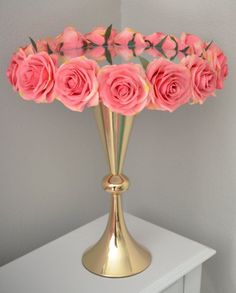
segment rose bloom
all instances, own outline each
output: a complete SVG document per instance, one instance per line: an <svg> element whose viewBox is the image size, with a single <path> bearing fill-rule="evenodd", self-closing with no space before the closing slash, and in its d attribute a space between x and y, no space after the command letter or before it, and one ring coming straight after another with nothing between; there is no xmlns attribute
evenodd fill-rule
<svg viewBox="0 0 236 293"><path fill-rule="evenodd" d="M196 56L198 55L192 55L182 59L181 63L187 67L190 71L191 73L192 87L192 94L193 102L198 102L201 104L205 101L207 97L208 97L215 94L214 93L216 86L216 75L214 70L207 60L201 59L203 58Z"/></svg>
<svg viewBox="0 0 236 293"><path fill-rule="evenodd" d="M117 52L116 51L114 47L115 46L109 46L105 48L104 46L96 46L88 49L84 52L84 55L89 58L91 58L95 60L100 62L104 60L106 60L106 50L108 50L112 58L114 58L115 57Z"/></svg>
<svg viewBox="0 0 236 293"><path fill-rule="evenodd" d="M9 81L12 85L14 90L17 91L19 90L18 81L18 72L20 64L22 63L25 58L31 54L33 54L35 53L33 48L31 44L24 47L20 47L18 51L12 55L12 57L9 65L7 71L7 77Z"/></svg>
<svg viewBox="0 0 236 293"><path fill-rule="evenodd" d="M122 31L116 35L114 40L115 44L119 45L123 45L127 46L130 40L131 41L134 36L134 40L135 46L140 47L144 47L146 46L143 35L141 33L137 32L130 28L124 28L123 31Z"/></svg>
<svg viewBox="0 0 236 293"><path fill-rule="evenodd" d="M99 45L97 46L102 46L105 42L105 33L107 29L107 28L100 26L102 27L96 27L90 32L84 35L87 41L94 44ZM114 40L115 37L117 33L116 29L112 29L111 32L110 36L108 40L108 45L109 45L113 44Z"/></svg>
<svg viewBox="0 0 236 293"><path fill-rule="evenodd" d="M129 60L131 58L135 55L137 56L141 55L144 50L146 46L143 35L141 33L137 32L130 28L124 28L124 30L117 34L115 37L114 41L115 45L117 45L115 49L116 49L117 54L121 55L125 60ZM130 41L134 41L134 48L129 48L128 45Z"/></svg>
<svg viewBox="0 0 236 293"><path fill-rule="evenodd" d="M12 57L9 65L7 71L7 77L9 81L13 87L14 90L17 91L19 90L18 83L18 72L20 64L21 64L26 57L25 51L21 48L12 56Z"/></svg>
<svg viewBox="0 0 236 293"><path fill-rule="evenodd" d="M216 79L217 77L216 84L216 88L218 89L222 89L223 87L223 83L226 78L228 74L228 69L227 58L224 54L223 51L214 44L211 44L208 50L203 53L203 55L212 65L216 73Z"/></svg>
<svg viewBox="0 0 236 293"><path fill-rule="evenodd" d="M61 34L54 38L47 37L49 38L41 39L37 40L36 43L37 50L38 52L42 52L43 51L48 53L48 45L49 47L53 53L58 53L60 50L62 46L63 41L62 34ZM28 44L28 49L31 49L32 53L31 54L35 53L33 48L31 43L29 46Z"/></svg>
<svg viewBox="0 0 236 293"><path fill-rule="evenodd" d="M52 102L54 98L53 95L54 80L56 68L57 58L54 54L49 56L46 52L41 52L31 55L24 59L24 61L20 65L18 73L18 80L19 92L22 97L26 100L32 100L38 103L47 102Z"/></svg>
<svg viewBox="0 0 236 293"><path fill-rule="evenodd" d="M144 51L145 47L136 47L132 48L132 49L125 45L116 45L112 47L115 53L115 55L121 56L125 61L128 61L134 57L136 57L142 55L143 51Z"/></svg>
<svg viewBox="0 0 236 293"><path fill-rule="evenodd" d="M97 47L93 47L87 50L86 51L85 53L88 58L91 58L98 61L101 61L106 59L105 54L105 48L101 46L95 46Z"/></svg>
<svg viewBox="0 0 236 293"><path fill-rule="evenodd" d="M148 106L149 109L155 109L166 110L171 112L175 110L182 105L188 103L190 98L191 77L190 72L184 65L180 64L176 64L163 58L158 58L149 63L146 74L151 85L150 98L151 100Z"/></svg>
<svg viewBox="0 0 236 293"><path fill-rule="evenodd" d="M154 57L161 56L163 55L154 47L159 43L166 37L166 38L162 46L162 48L165 54L168 58L170 58L176 54L176 49L175 51L176 43L177 43L179 48L183 48L180 45L180 40L179 40L175 37L170 36L165 34L161 32L157 32L150 35L145 36L145 40L148 46L150 46L150 47L147 51L150 55ZM175 41L172 39L173 37L175 40Z"/></svg>
<svg viewBox="0 0 236 293"><path fill-rule="evenodd" d="M37 41L36 42L37 51L40 52L42 51L47 52L48 50L47 44L53 52L54 50L55 52L54 39L48 38L45 39L41 39ZM31 43L30 45L32 50L33 50Z"/></svg>
<svg viewBox="0 0 236 293"><path fill-rule="evenodd" d="M58 35L56 42L56 46L58 47L58 42L61 43L63 43L61 50L67 57L77 57L81 55L82 55L83 50L81 48L87 43L85 37L73 27L69 27L65 28L60 38Z"/></svg>
<svg viewBox="0 0 236 293"><path fill-rule="evenodd" d="M127 63L128 64L110 65L106 66L101 69L98 75L99 87L100 98L104 105L113 111L125 115L133 115L141 111L147 105L148 99L149 86L145 76L145 72L139 64Z"/></svg>
<svg viewBox="0 0 236 293"><path fill-rule="evenodd" d="M96 75L98 70L98 66L96 62L85 57L76 57L61 65L56 74L55 87L55 94L60 101L67 107L72 110L81 112L85 107L89 107L97 105L99 101L98 88L98 84Z"/></svg>
<svg viewBox="0 0 236 293"><path fill-rule="evenodd" d="M186 53L189 54L195 54L199 56L202 54L204 49L206 45L199 37L193 34L184 33L184 31L181 35L180 39L182 48L180 49L183 49L187 47L189 47ZM184 57L183 55L182 57Z"/></svg>

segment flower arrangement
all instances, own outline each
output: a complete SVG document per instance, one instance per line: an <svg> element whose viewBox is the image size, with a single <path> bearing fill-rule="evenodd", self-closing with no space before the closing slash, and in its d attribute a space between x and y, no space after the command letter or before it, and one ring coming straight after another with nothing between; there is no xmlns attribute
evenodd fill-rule
<svg viewBox="0 0 236 293"><path fill-rule="evenodd" d="M83 111L86 107L97 106L100 102L113 111L127 116L134 115L146 108L172 112L186 103L201 104L210 96L214 96L217 89L222 89L224 81L228 73L227 58L219 47L213 42L205 42L195 35L183 33L179 38L159 32L146 36L129 28L119 32L110 25L109 28L97 27L88 33L82 34L72 27L67 27L61 34L54 38L49 38L35 41L30 37L30 44L20 48L13 55L7 71L7 77L14 90L18 92L23 99L33 101L37 103L51 103L56 99L73 111ZM120 56L126 61L121 64L112 64L115 56ZM103 66L99 64L105 60L108 64ZM145 53L151 60L144 58Z"/></svg>
<svg viewBox="0 0 236 293"><path fill-rule="evenodd" d="M129 178L123 174L123 168L128 142L132 127L134 116L145 108L172 112L184 104L202 104L210 96L214 96L217 89L222 89L224 81L228 73L227 59L221 49L213 42L205 42L195 35L184 33L178 38L174 36L158 32L146 36L129 28L119 32L111 26L107 27L97 27L88 33L82 34L72 27L67 27L61 34L54 38L41 39L36 42L30 37L30 44L20 48L13 55L7 71L7 77L14 90L20 94L23 99L40 103L50 103L57 100L70 110L82 112L86 107L94 107L95 116L99 131L105 148L109 166L109 173L102 181L103 188L111 194L111 207L107 227L99 241L84 252L82 262L85 268L98 275L115 278L131 276L141 272L151 264L151 254L148 250L133 239L126 227L122 207L121 194L129 188Z"/></svg>

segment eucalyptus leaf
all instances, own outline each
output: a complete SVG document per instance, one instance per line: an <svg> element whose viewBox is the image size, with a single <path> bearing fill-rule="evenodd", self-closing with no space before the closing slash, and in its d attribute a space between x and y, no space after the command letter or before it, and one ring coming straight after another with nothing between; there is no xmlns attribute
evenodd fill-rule
<svg viewBox="0 0 236 293"><path fill-rule="evenodd" d="M141 56L139 56L139 59L145 71L149 63L149 61L145 58Z"/></svg>
<svg viewBox="0 0 236 293"><path fill-rule="evenodd" d="M37 46L34 40L30 37L29 38L29 39L33 47L35 52L38 52Z"/></svg>

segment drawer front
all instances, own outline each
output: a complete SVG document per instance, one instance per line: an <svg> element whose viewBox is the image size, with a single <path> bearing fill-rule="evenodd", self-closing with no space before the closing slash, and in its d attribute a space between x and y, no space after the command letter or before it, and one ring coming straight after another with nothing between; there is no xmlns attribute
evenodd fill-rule
<svg viewBox="0 0 236 293"><path fill-rule="evenodd" d="M183 278L182 278L176 282L172 285L163 291L161 292L164 293L184 293L184 285Z"/></svg>

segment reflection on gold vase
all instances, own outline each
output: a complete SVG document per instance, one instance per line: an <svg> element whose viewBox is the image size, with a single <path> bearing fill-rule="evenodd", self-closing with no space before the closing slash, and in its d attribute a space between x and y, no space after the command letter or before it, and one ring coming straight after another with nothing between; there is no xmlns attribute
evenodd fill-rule
<svg viewBox="0 0 236 293"><path fill-rule="evenodd" d="M90 271L96 274L106 277L127 277L141 272L147 268L151 262L151 256L147 249L136 242L129 233L126 226L122 206L122 193L128 189L129 183L128 179L122 172L126 152L129 138L132 127L134 116L125 116L111 111L102 104L95 108L95 115L98 127L106 152L109 164L110 174L105 177L102 182L104 190L111 194L111 208L106 229L99 241L85 252L82 258L83 265Z"/></svg>

